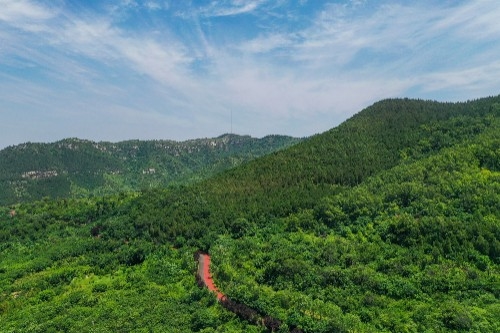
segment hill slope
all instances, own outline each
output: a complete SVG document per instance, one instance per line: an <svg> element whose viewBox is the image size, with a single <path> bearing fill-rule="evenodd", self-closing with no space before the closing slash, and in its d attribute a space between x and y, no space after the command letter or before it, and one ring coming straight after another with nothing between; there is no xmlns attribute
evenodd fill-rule
<svg viewBox="0 0 500 333"><path fill-rule="evenodd" d="M0 216L0 321L7 332L35 331L129 331L216 332L264 332L263 328L249 325L217 304L214 296L195 286L193 252L198 249L210 250L214 280L224 294L280 321L282 333L297 327L306 332L456 332L460 331L499 332L500 325L500 96L463 103L443 103L409 100L389 100L376 103L336 128L286 149L258 159L199 183L177 188L78 200L48 200L14 206L15 212L5 208Z"/></svg>
<svg viewBox="0 0 500 333"><path fill-rule="evenodd" d="M0 204L9 204L21 201L38 200L45 196L56 198L79 197L86 196L90 194L101 195L116 193L122 191L135 191L146 188L163 187L174 184L185 184L208 177L223 170L236 166L255 158L297 143L299 139L283 136L268 136L261 139L228 134L216 138L191 140L183 142L167 141L128 141L116 143L90 141L75 139L68 139L49 144L28 143L3 149L0 153L0 185L3 190L0 196Z"/></svg>
<svg viewBox="0 0 500 333"><path fill-rule="evenodd" d="M371 177L357 186L323 198L314 209L304 210L281 219L275 219L272 225L247 225L244 237L221 236L210 246L215 269L214 276L219 288L230 297L282 320L290 326L298 326L308 332L363 331L420 332L464 331L497 332L500 328L500 124L498 117L493 125L475 138L415 161L409 161Z"/></svg>
<svg viewBox="0 0 500 333"><path fill-rule="evenodd" d="M500 96L464 103L443 103L413 100L388 100L379 102L364 110L336 128L311 138L285 150L274 153L179 191L146 195L136 201L137 207L130 207L130 211L137 211L144 206L149 206L159 222L157 232L172 241L179 236L203 240L198 246L207 247L217 235L226 232L236 219L243 218L257 220L284 216L301 210L314 208L324 196L336 193L360 183L371 176L400 164L430 156L444 149L473 139L494 125L493 120L497 118L500 110ZM213 229L214 236L201 227L207 225ZM183 221L182 225L176 222L169 224L175 215L175 221ZM141 230L136 219L136 230Z"/></svg>

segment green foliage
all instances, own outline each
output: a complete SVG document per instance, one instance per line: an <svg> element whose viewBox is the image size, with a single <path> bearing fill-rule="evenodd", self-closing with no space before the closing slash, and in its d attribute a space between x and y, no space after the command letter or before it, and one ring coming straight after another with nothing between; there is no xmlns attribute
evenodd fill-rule
<svg viewBox="0 0 500 333"><path fill-rule="evenodd" d="M226 295L282 322L280 333L298 328L305 332L442 332L451 331L500 332L500 149L499 96L469 102L456 104L406 100L388 100L374 104L337 128L213 177L190 185L79 199L43 200L0 208L0 318L4 332L158 331L181 332L261 332L265 329L245 323L219 305L210 291L196 288L194 250L211 251L214 280ZM137 148L124 157L150 156L147 149ZM120 178L110 174L105 181L118 187L124 185ZM84 184L72 179L70 188L85 191ZM104 169L109 162L95 158ZM25 150L37 148L27 144ZM21 193L25 185L15 188Z"/></svg>

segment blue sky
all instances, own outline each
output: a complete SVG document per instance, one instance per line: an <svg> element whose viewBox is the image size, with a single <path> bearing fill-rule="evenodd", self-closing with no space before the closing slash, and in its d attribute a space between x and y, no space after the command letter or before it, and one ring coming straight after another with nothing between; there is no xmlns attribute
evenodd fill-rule
<svg viewBox="0 0 500 333"><path fill-rule="evenodd" d="M283 0L0 0L0 147L27 142L53 141L68 137L113 141L129 139L185 139L216 136L231 131L231 113L233 132L259 137L269 134L307 136L328 130L377 100L395 97L405 97L452 101L461 101L500 93L500 9L497 0L443 1L388 1L353 0L347 1Z"/></svg>

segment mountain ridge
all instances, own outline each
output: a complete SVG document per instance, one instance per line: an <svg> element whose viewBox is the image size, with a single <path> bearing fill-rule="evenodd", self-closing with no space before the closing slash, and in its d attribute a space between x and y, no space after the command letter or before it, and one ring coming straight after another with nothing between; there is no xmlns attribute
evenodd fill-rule
<svg viewBox="0 0 500 333"><path fill-rule="evenodd" d="M123 191L190 183L210 176L221 171L241 164L252 159L299 142L301 139L287 136L271 135L260 138L230 134L224 134L215 138L192 139L184 141L162 140L130 140L118 142L98 142L75 138L69 138L50 143L27 143L8 147L0 151L0 181L5 191L0 197L0 203L11 204L20 201L39 199L45 196L54 197L81 197L87 195L96 195L111 194Z"/></svg>

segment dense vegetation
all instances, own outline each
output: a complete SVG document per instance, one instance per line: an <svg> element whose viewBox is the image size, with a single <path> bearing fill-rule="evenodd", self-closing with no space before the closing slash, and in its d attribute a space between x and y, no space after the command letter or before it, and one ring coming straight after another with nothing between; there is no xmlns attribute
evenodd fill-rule
<svg viewBox="0 0 500 333"><path fill-rule="evenodd" d="M442 103L412 100L387 100L374 104L335 129L195 184L112 196L32 202L4 208L0 218L0 323L5 332L156 331L187 332L263 332L264 328L246 323L217 303L212 295L195 285L193 252L199 249L211 252L214 276L219 288L233 300L280 320L282 333L296 326L305 332L443 332L448 331L499 332L500 325L500 96L462 103Z"/></svg>
<svg viewBox="0 0 500 333"><path fill-rule="evenodd" d="M230 134L226 134L216 138L191 140L182 142L160 140L152 141L141 141L135 140L116 143L104 142L95 142L77 139L67 139L50 144L38 143L27 143L6 148L0 151L0 204L5 205L42 199L43 197L60 198L79 198L91 195L107 195L127 191L136 191L147 188L159 188L175 184L185 184L200 180L253 159L297 143L300 139L284 136L273 135L260 139Z"/></svg>

